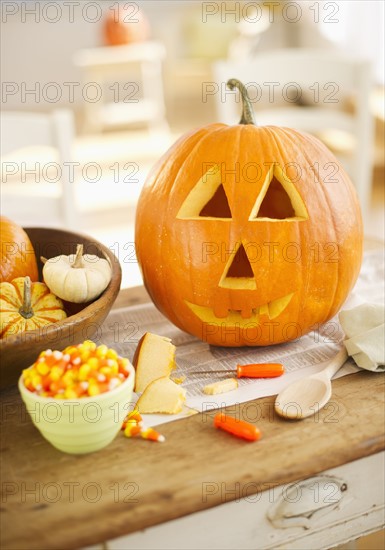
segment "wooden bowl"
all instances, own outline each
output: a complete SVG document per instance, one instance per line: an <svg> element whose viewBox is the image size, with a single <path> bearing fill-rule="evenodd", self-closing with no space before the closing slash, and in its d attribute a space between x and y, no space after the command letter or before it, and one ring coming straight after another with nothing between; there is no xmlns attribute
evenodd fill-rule
<svg viewBox="0 0 385 550"><path fill-rule="evenodd" d="M102 294L92 302L81 304L64 303L68 318L44 327L38 330L28 331L6 337L0 341L1 364L0 369L0 387L16 384L23 369L28 367L34 362L41 351L48 348L61 350L70 345L75 345L87 339L92 339L107 316L120 290L121 278L121 268L118 260L108 248L91 237L59 229L37 228L25 228L34 248L38 260L39 274L39 280L43 281L42 274L42 264L40 257L52 258L61 254L67 255L75 253L77 244L83 244L85 253L94 254L102 258L106 256L110 259L112 268L112 277L108 286Z"/></svg>

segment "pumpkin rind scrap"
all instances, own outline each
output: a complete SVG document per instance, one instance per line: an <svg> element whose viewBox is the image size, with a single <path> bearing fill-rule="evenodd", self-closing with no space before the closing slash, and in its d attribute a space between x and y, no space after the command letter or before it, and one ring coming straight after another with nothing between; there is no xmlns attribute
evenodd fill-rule
<svg viewBox="0 0 385 550"><path fill-rule="evenodd" d="M26 278L20 277L13 280L11 283L5 282L0 283L0 338L4 338L24 331L35 330L66 318L67 316L63 306L63 302L49 291L48 287L44 283L38 282L31 283L30 294L30 306L33 310L28 316L21 313L23 306L23 299L25 290Z"/></svg>
<svg viewBox="0 0 385 550"><path fill-rule="evenodd" d="M136 219L136 251L145 286L158 309L177 326L211 344L223 346L259 346L280 343L300 337L333 317L341 307L357 279L361 263L363 234L360 208L353 185L333 154L315 137L292 129L241 123L232 127L222 124L212 124L183 136L162 158L147 179L139 200Z"/></svg>

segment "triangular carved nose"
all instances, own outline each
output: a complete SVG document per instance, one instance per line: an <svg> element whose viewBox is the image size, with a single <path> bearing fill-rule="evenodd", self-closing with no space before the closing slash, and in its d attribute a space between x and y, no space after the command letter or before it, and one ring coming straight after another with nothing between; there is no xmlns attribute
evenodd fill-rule
<svg viewBox="0 0 385 550"><path fill-rule="evenodd" d="M244 247L242 242L237 251L227 272L227 277L254 277L253 271L251 265Z"/></svg>
<svg viewBox="0 0 385 550"><path fill-rule="evenodd" d="M239 243L237 248L235 247L227 263L221 279L219 283L219 287L238 289L246 289L253 290L257 287L252 267L245 248L243 244Z"/></svg>

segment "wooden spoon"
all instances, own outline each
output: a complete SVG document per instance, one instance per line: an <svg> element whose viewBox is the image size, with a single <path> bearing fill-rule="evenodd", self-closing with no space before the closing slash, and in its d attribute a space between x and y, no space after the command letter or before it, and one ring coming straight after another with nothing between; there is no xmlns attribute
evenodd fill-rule
<svg viewBox="0 0 385 550"><path fill-rule="evenodd" d="M320 372L303 379L298 380L291 384L283 390L278 395L275 402L275 410L282 417L290 419L302 419L313 415L325 406L331 398L332 391L331 384L331 379L344 363L348 356L345 346L330 362L328 366Z"/></svg>

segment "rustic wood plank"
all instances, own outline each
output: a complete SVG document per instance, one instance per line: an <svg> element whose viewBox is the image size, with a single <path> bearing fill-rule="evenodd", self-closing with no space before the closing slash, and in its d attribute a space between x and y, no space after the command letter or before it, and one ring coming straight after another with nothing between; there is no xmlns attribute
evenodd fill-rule
<svg viewBox="0 0 385 550"><path fill-rule="evenodd" d="M332 402L315 418L288 422L276 416L273 409L274 397L265 398L227 408L229 413L257 423L264 435L258 443L247 443L212 428L213 413L198 414L187 419L166 424L158 429L168 438L164 444L154 444L141 440L127 440L120 434L110 446L100 452L83 456L66 455L57 451L42 438L25 412L15 387L2 393L2 502L1 517L2 547L9 549L75 548L110 539L223 503L237 498L244 485L248 484L250 493L303 478L377 452L384 448L384 375L362 372L334 381ZM208 499L203 498L209 484L219 484L222 488Z"/></svg>
<svg viewBox="0 0 385 550"><path fill-rule="evenodd" d="M61 453L49 445L32 425L15 386L1 392L1 464L2 468L1 547L9 549L77 548L120 536L238 498L246 484L258 491L313 475L319 472L372 454L384 449L384 376L363 372L334 381L332 402L321 412L318 419L313 417L300 422L287 422L276 416L273 410L274 398L264 398L228 408L228 412L256 422L263 432L264 438L256 444L248 444L216 431L212 426L212 414L206 413L165 425L159 429L167 436L166 444L160 445L140 440L130 441L119 435L109 447L98 453L77 457ZM150 298L142 286L122 290L114 304L115 309L148 302ZM365 250L382 248L384 242L371 239L365 242ZM222 490L204 499L204 491L211 487L206 484L219 484Z"/></svg>
<svg viewBox="0 0 385 550"><path fill-rule="evenodd" d="M169 548L184 550L209 549L213 550L236 549L249 550L254 547L260 550L304 550L336 547L369 533L382 529L384 520L385 451L322 472L305 480L270 488L261 493L250 495L245 484L242 498L212 508L203 512L194 513L150 528L108 541L109 550L133 549L138 550L162 550ZM291 500L290 507L292 513L298 512L297 520L304 520L303 499L307 485L313 493L314 512L308 520L307 529L302 529L292 525L282 529L272 526L267 516L272 509L274 500L276 505L283 500ZM333 487L336 478L346 484L346 488L339 496ZM211 485L207 495L208 499L212 498L212 494L221 490L220 486ZM292 485L295 485L294 498L288 496ZM385 547L379 540L377 548ZM376 472L375 476L368 475L368 472ZM324 506L326 500L329 505L326 510ZM366 548L375 548L370 543Z"/></svg>

